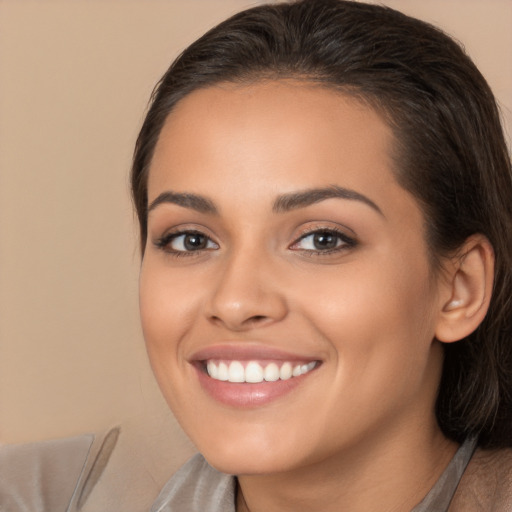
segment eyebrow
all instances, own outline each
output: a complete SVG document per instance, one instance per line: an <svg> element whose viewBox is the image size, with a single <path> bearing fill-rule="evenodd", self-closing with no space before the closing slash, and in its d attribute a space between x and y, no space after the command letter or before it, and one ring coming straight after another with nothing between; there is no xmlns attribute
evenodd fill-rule
<svg viewBox="0 0 512 512"><path fill-rule="evenodd" d="M148 213L155 209L158 206L162 204L169 203L195 210L201 213L217 215L218 211L213 201L205 197L190 193L180 193L169 191L167 191L160 194L156 199L152 201L148 208Z"/></svg>
<svg viewBox="0 0 512 512"><path fill-rule="evenodd" d="M334 198L359 201L369 206L381 215L384 216L379 206L367 197L353 190L334 185L328 187L308 189L302 191L280 195L274 202L272 210L276 213L282 213L309 206L328 199ZM148 208L148 214L158 206L166 203L175 204L182 207L192 209L204 214L218 215L219 212L213 201L206 197L191 193L182 193L167 191L162 193L155 199L151 203Z"/></svg>
<svg viewBox="0 0 512 512"><path fill-rule="evenodd" d="M353 190L333 185L331 186L323 188L315 188L279 196L275 201L273 207L273 211L277 213L287 212L296 209L306 207L311 205L331 198L335 198L359 201L369 206L381 215L384 216L379 206L367 197Z"/></svg>

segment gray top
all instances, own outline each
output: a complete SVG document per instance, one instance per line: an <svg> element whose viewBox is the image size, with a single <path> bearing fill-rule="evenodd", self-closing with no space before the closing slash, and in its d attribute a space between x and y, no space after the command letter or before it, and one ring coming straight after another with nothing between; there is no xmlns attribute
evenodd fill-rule
<svg viewBox="0 0 512 512"><path fill-rule="evenodd" d="M197 454L188 461L166 484L152 507L151 512L224 512L235 512L235 500L236 478L219 472L210 466L201 455ZM469 439L460 447L439 479L422 501L410 512L446 512L464 472L476 448L476 439Z"/></svg>
<svg viewBox="0 0 512 512"><path fill-rule="evenodd" d="M443 512L447 511L458 485L471 458L476 448L477 442L477 438L472 438L465 441L460 447L436 483L425 497L411 512L419 512L438 511Z"/></svg>
<svg viewBox="0 0 512 512"><path fill-rule="evenodd" d="M116 446L119 432L118 427L102 434L85 435L74 438L15 446L5 446L0 449L0 512L79 512L84 509L96 512L119 512L110 506L104 508L101 503L90 498L94 489L113 484L100 479ZM163 488L151 507L144 507L139 512L146 512L150 508L151 512L235 512L236 477L218 472L208 464L199 453L179 469ZM512 512L512 453L502 452L476 455L473 459L482 459L471 472L464 488L456 494L469 497L471 507L464 501L455 509L466 512L495 510ZM411 512L446 512L475 449L476 439L470 439L461 446L437 482L422 501ZM124 491L136 501L141 489L128 486ZM489 504L485 501L482 507L471 508L475 502L485 498L490 491ZM491 508L499 502L499 508ZM119 475L121 485L123 477ZM109 496L108 487L105 494Z"/></svg>
<svg viewBox="0 0 512 512"><path fill-rule="evenodd" d="M103 471L116 444L120 429L114 428L105 433L96 435L89 434L65 439L20 445L3 446L0 450L0 512L79 512L102 475Z"/></svg>
<svg viewBox="0 0 512 512"><path fill-rule="evenodd" d="M151 508L151 512L185 511L190 512L235 512L235 500L236 478L219 472L210 466L201 454L197 454L178 470L163 488L159 496Z"/></svg>

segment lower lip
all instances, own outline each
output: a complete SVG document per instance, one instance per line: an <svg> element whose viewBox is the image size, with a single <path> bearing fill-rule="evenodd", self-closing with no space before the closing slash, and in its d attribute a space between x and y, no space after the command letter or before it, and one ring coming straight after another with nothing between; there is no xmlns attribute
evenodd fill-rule
<svg viewBox="0 0 512 512"><path fill-rule="evenodd" d="M232 407L245 408L249 408L262 406L272 402L286 395L296 388L315 372L315 369L303 375L285 380L278 380L273 382L249 383L232 383L211 378L203 369L195 367L197 372L201 386L212 398L219 402Z"/></svg>

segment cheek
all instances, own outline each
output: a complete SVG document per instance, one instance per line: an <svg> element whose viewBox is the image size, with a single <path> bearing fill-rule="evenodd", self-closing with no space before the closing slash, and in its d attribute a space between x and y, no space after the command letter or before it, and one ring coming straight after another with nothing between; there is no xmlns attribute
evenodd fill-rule
<svg viewBox="0 0 512 512"><path fill-rule="evenodd" d="M370 382L385 374L398 371L403 376L403 366L413 363L415 367L425 364L435 329L433 310L435 300L428 277L428 268L423 260L403 265L394 257L379 260L379 265L366 265L363 261L346 268L340 267L322 278L317 275L302 281L300 295L302 299L300 306L301 315L309 319L331 346L333 357L337 358L340 377L345 379L349 374L354 379Z"/></svg>
<svg viewBox="0 0 512 512"><path fill-rule="evenodd" d="M172 272L156 264L150 257L142 264L139 286L139 301L142 327L147 348L151 363L156 373L158 366L167 365L175 358L180 349L180 341L196 319L196 313L198 298L193 292L195 288L189 280L186 285Z"/></svg>
<svg viewBox="0 0 512 512"><path fill-rule="evenodd" d="M322 275L318 273L312 274L294 286L296 296L302 296L302 309L311 311L321 319L320 324L333 327L341 334L352 327L358 329L376 329L385 331L387 327L414 324L417 318L423 318L426 311L430 308L432 301L432 294L424 265L408 262L406 266L392 260L387 263L381 260L378 264L355 264L330 270Z"/></svg>
<svg viewBox="0 0 512 512"><path fill-rule="evenodd" d="M398 267L388 266L385 272L381 266L377 272L366 267L364 272L357 272L353 269L335 284L333 279L324 281L324 287L311 287L308 302L304 306L324 339L328 341L335 364L329 366L331 370L332 393L326 393L324 402L319 408L325 417L336 416L341 422L349 409L356 423L356 416L364 424L371 424L375 417L393 417L420 398L431 373L429 365L433 334L431 291L427 280L415 278L419 275L414 269L403 270Z"/></svg>
<svg viewBox="0 0 512 512"><path fill-rule="evenodd" d="M190 332L197 321L197 304L200 300L194 292L198 288L193 285L190 279L184 280L164 266L149 258L142 264L139 287L139 297L141 322L149 360L155 377L165 399L178 418L180 411L186 410L189 393L183 378L190 370L183 355L184 345L183 341Z"/></svg>

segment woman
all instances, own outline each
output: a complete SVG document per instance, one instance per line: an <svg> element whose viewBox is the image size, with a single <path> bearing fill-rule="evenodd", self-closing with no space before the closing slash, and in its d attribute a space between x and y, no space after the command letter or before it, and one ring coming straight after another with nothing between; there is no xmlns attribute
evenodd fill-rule
<svg viewBox="0 0 512 512"><path fill-rule="evenodd" d="M510 164L493 98L483 78L458 46L434 28L384 7L333 0L265 6L232 17L188 48L161 79L137 142L132 177L134 199L140 222L143 259L140 284L142 322L151 363L163 393L182 426L212 467L238 478L223 478L198 457L181 470L164 490L154 510L236 510L296 510L376 510L431 510L446 510L475 447L503 447L511 445L511 382L510 295L512 194ZM468 489L453 505L467 511Z"/></svg>
<svg viewBox="0 0 512 512"><path fill-rule="evenodd" d="M510 163L493 96L479 72L457 44L431 26L384 7L336 0L322 0L263 6L233 16L186 49L160 81L137 142L132 173L133 196L140 223L142 256L140 296L142 322L151 364L166 400L200 453L173 476L153 505L152 511L228 511L511 510L512 502L511 410L512 348L511 338L512 198ZM111 435L105 444L110 451L115 443Z"/></svg>

